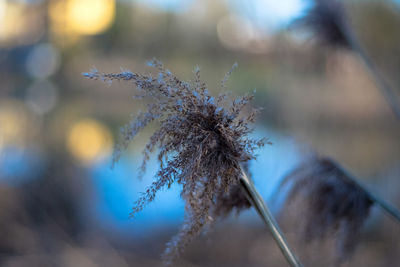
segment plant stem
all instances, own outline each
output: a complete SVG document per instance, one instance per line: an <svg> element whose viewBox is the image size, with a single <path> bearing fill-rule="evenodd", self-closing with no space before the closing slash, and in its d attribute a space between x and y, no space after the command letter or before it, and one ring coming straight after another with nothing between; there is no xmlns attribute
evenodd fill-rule
<svg viewBox="0 0 400 267"><path fill-rule="evenodd" d="M353 176L348 172L342 166L338 165L340 169L344 172L346 177L348 178L347 180L355 186L361 190L365 192L370 199L372 201L376 204L378 205L386 212L395 220L399 223L400 223L400 211L395 207L367 189L358 179Z"/></svg>
<svg viewBox="0 0 400 267"><path fill-rule="evenodd" d="M351 176L348 176L353 184L359 188L359 189L363 190L374 203L378 205L395 220L399 223L400 223L400 211L392 205L379 197L375 194L371 192L355 178Z"/></svg>
<svg viewBox="0 0 400 267"><path fill-rule="evenodd" d="M396 95L390 86L385 80L375 66L373 62L369 57L360 44L358 40L348 24L344 20L338 21L338 25L345 37L351 49L356 53L357 53L364 63L371 76L373 77L376 85L383 95L385 99L391 108L394 114L399 121L400 119L400 105L397 100L397 96Z"/></svg>
<svg viewBox="0 0 400 267"><path fill-rule="evenodd" d="M280 229L278 224L275 220L272 214L265 203L263 199L255 187L253 182L247 176L242 168L242 175L240 181L247 194L249 200L256 210L269 229L275 241L286 259L291 266L296 267L301 267L302 265L297 259L296 257L289 247Z"/></svg>
<svg viewBox="0 0 400 267"><path fill-rule="evenodd" d="M396 95L390 86L385 80L379 72L372 61L362 47L355 36L349 25L345 21L341 20L338 21L338 25L343 33L351 49L358 54L363 61L368 70L372 77L374 77L376 85L381 92L388 103L397 119L400 120L400 105L397 101ZM399 222L400 222L400 211L392 205L390 204L371 192L364 186L355 178L350 175L347 175L353 183L357 187L365 192L372 201L377 204L393 218Z"/></svg>

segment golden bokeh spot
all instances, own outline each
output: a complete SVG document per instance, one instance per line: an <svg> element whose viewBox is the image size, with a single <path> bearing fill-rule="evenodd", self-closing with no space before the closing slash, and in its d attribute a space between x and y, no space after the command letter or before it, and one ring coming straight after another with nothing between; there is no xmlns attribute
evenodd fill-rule
<svg viewBox="0 0 400 267"><path fill-rule="evenodd" d="M72 30L78 33L91 35L100 33L106 30L111 25L114 20L115 14L115 0L69 0L66 7L67 21Z"/></svg>
<svg viewBox="0 0 400 267"><path fill-rule="evenodd" d="M12 1L0 0L0 46L4 47L11 46L13 47L17 45L28 45L37 42L43 35L43 21L39 12L35 12L35 8L20 2L21 1Z"/></svg>
<svg viewBox="0 0 400 267"><path fill-rule="evenodd" d="M23 14L23 9L21 5L9 3L6 1L0 1L0 38L1 40L9 38L13 38L18 35L22 28L23 24L23 19L20 18Z"/></svg>
<svg viewBox="0 0 400 267"><path fill-rule="evenodd" d="M84 119L72 125L68 132L67 137L67 147L70 152L73 156L79 160L84 164L90 164L100 160L110 155L113 145L113 139L111 134L107 127L100 123L92 119Z"/></svg>
<svg viewBox="0 0 400 267"><path fill-rule="evenodd" d="M49 6L49 16L51 20L51 28L54 33L57 34L72 36L79 35L93 35L102 33L111 26L115 18L116 5L115 0L69 0L65 1L52 1Z"/></svg>
<svg viewBox="0 0 400 267"><path fill-rule="evenodd" d="M26 134L28 119L27 114L19 102L10 100L8 101L2 101L0 104L0 147L8 145L16 145L20 146L24 145Z"/></svg>

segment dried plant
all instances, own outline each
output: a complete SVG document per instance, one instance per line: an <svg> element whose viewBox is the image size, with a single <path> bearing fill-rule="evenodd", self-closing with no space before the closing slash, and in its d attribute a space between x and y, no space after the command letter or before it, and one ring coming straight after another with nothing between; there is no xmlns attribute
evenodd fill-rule
<svg viewBox="0 0 400 267"><path fill-rule="evenodd" d="M380 73L373 62L363 48L360 43L349 22L348 16L346 14L344 5L338 0L314 0L314 5L306 14L306 15L294 21L293 25L307 28L314 33L314 37L322 44L336 48L338 47L348 49L357 54L361 58L369 73L374 79L378 88L389 105L396 117L400 120L400 105L397 99L397 96L392 88L386 81Z"/></svg>
<svg viewBox="0 0 400 267"><path fill-rule="evenodd" d="M225 217L230 214L234 209L237 215L243 210L247 209L251 207L251 205L247 198L246 193L242 186L238 185L231 186L228 192L224 193L218 195L218 199L215 206L213 208L213 213L214 217Z"/></svg>
<svg viewBox="0 0 400 267"><path fill-rule="evenodd" d="M298 223L301 232L301 236L304 241L323 240L330 237L335 238L336 246L336 258L339 264L347 259L354 250L360 230L369 213L373 201L366 192L359 187L335 162L327 158L315 156L310 160L301 165L286 177L282 182L281 187L286 184L291 183L286 204L286 209L291 205L296 205L296 209L300 214L296 214L299 220Z"/></svg>
<svg viewBox="0 0 400 267"><path fill-rule="evenodd" d="M322 44L332 46L349 48L349 41L345 33L343 32L341 24L346 21L345 11L341 3L336 0L315 0L314 5L306 14L306 15L300 18L295 20L293 24L295 26L308 28L314 33L314 37Z"/></svg>
<svg viewBox="0 0 400 267"><path fill-rule="evenodd" d="M138 90L137 97L152 99L145 111L141 113L122 130L122 141L116 150L113 160L117 161L121 152L130 143L137 133L153 121L159 121L159 127L152 135L143 152L144 157L141 169L143 172L151 153L158 149L158 158L160 167L153 182L136 202L133 208L133 215L142 210L147 204L155 199L157 192L164 188L169 188L174 182L182 185L181 197L185 200L185 216L183 225L179 233L168 243L164 256L165 263L170 264L177 258L187 244L213 221L215 216L223 216L229 213L234 208L242 209L250 206L239 186L239 179L242 174L241 165L254 158L254 150L264 145L264 139L256 140L246 136L252 131L249 125L254 122L258 110L251 108L247 116L241 115L253 95L248 95L232 100L225 94L221 94L216 98L212 97L208 92L206 84L200 80L200 71L197 67L194 72L194 80L190 82L181 81L168 70L157 60L153 60L149 64L157 70L159 76L143 75L127 71L116 74L99 73L96 69L83 75L89 78L107 81L120 80L133 82ZM222 82L222 89L232 71L230 70Z"/></svg>

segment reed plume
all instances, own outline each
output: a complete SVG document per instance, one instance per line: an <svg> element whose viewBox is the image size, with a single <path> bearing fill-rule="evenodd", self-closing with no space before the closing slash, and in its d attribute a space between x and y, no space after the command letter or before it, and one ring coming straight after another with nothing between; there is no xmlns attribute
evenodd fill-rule
<svg viewBox="0 0 400 267"><path fill-rule="evenodd" d="M301 27L308 28L314 35L313 37L322 45L346 48L350 48L350 43L345 33L342 29L342 24L347 23L344 6L336 0L315 0L314 5L304 16L294 20L295 21L291 24L296 27Z"/></svg>
<svg viewBox="0 0 400 267"><path fill-rule="evenodd" d="M400 120L400 105L396 93L383 77L360 43L349 22L349 17L347 16L345 8L341 1L337 0L314 0L314 5L303 17L296 19L292 25L307 28L312 32L319 43L330 47L347 49L357 54L364 64L368 72L374 80L376 85L392 110L397 119Z"/></svg>
<svg viewBox="0 0 400 267"><path fill-rule="evenodd" d="M286 209L293 205L302 209L295 208L300 214L295 214L299 226L302 240L308 242L316 240L321 241L327 238L334 238L336 245L336 256L337 264L341 263L348 259L354 250L361 228L368 216L371 207L374 202L365 191L360 188L353 180L339 165L329 158L316 156L302 164L287 176L284 179L280 187L291 184L285 206Z"/></svg>
<svg viewBox="0 0 400 267"><path fill-rule="evenodd" d="M185 200L185 213L183 226L179 232L168 244L163 256L164 262L168 265L172 264L188 243L214 221L215 217L224 217L234 209L240 210L251 206L240 186L239 181L242 174L241 164L245 164L250 160L255 158L254 150L264 145L265 139L256 140L247 136L252 130L250 124L254 122L259 110L247 107L248 103L254 96L248 95L231 100L226 94L221 94L215 98L210 95L205 84L200 80L200 71L197 67L194 72L194 81L185 82L176 77L157 60L153 60L149 64L157 70L159 76L143 75L127 71L116 74L101 73L96 70L83 74L86 78L108 81L120 80L132 82L138 90L136 97L151 99L148 108L122 129L121 136L122 141L117 148L114 157L114 162L118 160L123 149L127 147L137 133L153 121L159 121L159 127L152 135L143 152L143 159L141 171L145 171L146 165L151 153L158 149L159 169L153 182L136 202L133 208L132 215L142 210L147 204L155 199L157 192L164 188L169 188L174 182L182 185L181 197ZM231 71L231 70L221 83L223 89ZM243 115L245 107L249 110L248 115Z"/></svg>

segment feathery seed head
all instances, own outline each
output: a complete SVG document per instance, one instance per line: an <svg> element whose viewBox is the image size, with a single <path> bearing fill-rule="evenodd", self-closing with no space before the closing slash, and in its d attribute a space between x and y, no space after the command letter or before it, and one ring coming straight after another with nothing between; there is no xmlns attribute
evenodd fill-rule
<svg viewBox="0 0 400 267"><path fill-rule="evenodd" d="M350 48L349 41L344 30L344 26L346 22L346 17L344 7L338 0L315 0L313 6L306 14L306 15L294 21L292 25L307 28L313 33L315 38L323 45L338 47Z"/></svg>
<svg viewBox="0 0 400 267"><path fill-rule="evenodd" d="M143 152L144 157L141 169L143 172L151 153L158 149L158 158L160 167L153 182L136 202L132 214L141 211L147 203L153 201L158 190L170 187L174 182L182 185L181 195L185 202L185 219L181 230L167 245L164 258L166 264L171 264L186 245L208 225L213 221L213 217L225 215L235 208L244 208L250 206L242 192L238 188L238 184L241 173L241 165L254 158L253 153L256 148L263 146L265 140L255 140L246 136L252 131L249 124L254 122L258 110L254 109L246 116L242 116L242 111L254 96L248 95L230 101L225 93L215 98L209 94L206 84L200 80L200 71L197 67L194 72L194 80L190 82L181 81L168 70L158 60L153 60L148 64L157 70L159 76L143 75L127 71L116 74L101 73L96 70L82 75L91 79L99 79L105 81L121 80L133 82L138 90L138 97L150 98L151 102L145 111L139 114L136 118L123 128L121 134L122 140L116 150L114 157L114 162L119 159L121 151L127 146L137 133L153 121L158 121L160 125L150 138ZM231 69L222 82L222 88L224 88ZM235 200L229 200L233 197L240 197Z"/></svg>
<svg viewBox="0 0 400 267"><path fill-rule="evenodd" d="M367 194L355 185L345 171L333 161L327 158L315 156L310 160L297 168L283 179L281 187L288 183L292 183L286 204L286 209L290 205L295 204L303 207L301 214L297 214L300 219L300 230L305 241L322 240L328 237L334 237L336 242L337 260L340 263L347 259L354 250L360 229L368 216L370 208L373 203Z"/></svg>

